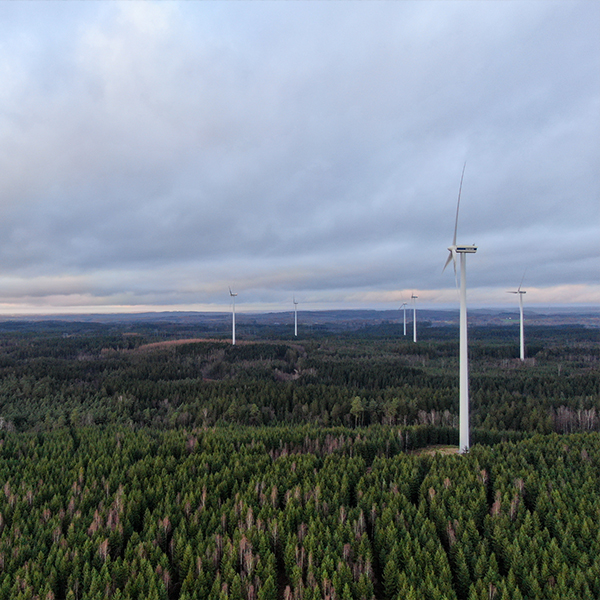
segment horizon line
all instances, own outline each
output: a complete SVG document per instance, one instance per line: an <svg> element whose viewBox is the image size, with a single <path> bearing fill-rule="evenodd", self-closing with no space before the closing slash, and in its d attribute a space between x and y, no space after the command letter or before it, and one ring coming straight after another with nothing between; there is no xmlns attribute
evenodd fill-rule
<svg viewBox="0 0 600 600"><path fill-rule="evenodd" d="M82 312L76 311L52 312L20 312L0 313L0 321L4 320L21 319L26 320L42 318L46 319L52 318L95 317L114 317L118 316L133 317L145 315L230 315L231 311L226 309L204 310L190 309L150 308L138 310L124 310L90 311ZM534 311L587 312L596 311L600 312L600 305L588 303L557 304L537 303L527 305L525 310ZM367 307L327 308L321 307L298 309L298 313L357 312L373 312L377 313L402 312L402 307L379 308ZM471 305L468 311L519 312L518 306L511 306L506 304ZM252 315L281 314L293 314L295 309L254 309L244 310L236 306L236 314ZM419 306L418 312L458 312L460 307L443 304L437 306L430 304ZM413 310L409 306L407 310Z"/></svg>

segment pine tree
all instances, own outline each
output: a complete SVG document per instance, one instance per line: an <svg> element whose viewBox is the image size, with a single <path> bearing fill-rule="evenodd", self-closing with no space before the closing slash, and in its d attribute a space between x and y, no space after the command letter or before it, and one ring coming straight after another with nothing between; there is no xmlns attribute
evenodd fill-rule
<svg viewBox="0 0 600 600"><path fill-rule="evenodd" d="M257 595L258 600L277 600L277 590L275 582L273 575L269 575L263 584Z"/></svg>

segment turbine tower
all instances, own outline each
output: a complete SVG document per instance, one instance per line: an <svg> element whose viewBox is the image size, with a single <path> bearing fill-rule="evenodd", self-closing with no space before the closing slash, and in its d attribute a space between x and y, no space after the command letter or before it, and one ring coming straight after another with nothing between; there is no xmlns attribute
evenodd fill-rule
<svg viewBox="0 0 600 600"><path fill-rule="evenodd" d="M418 297L413 293L411 297L411 299L413 302L413 342L417 343L417 329L416 308L416 300Z"/></svg>
<svg viewBox="0 0 600 600"><path fill-rule="evenodd" d="M516 291L510 291L506 293L518 294L519 299L520 319L520 360L523 362L525 359L524 329L523 304L523 296L526 292L521 289L524 277L523 277L521 283Z"/></svg>
<svg viewBox="0 0 600 600"><path fill-rule="evenodd" d="M404 336L406 336L406 309L407 303L403 303L401 307L403 310L403 314Z"/></svg>
<svg viewBox="0 0 600 600"><path fill-rule="evenodd" d="M295 297L293 298L294 310L294 329L295 333L294 334L296 338L298 334L297 324L298 326L297 315L297 307L298 303L295 299Z"/></svg>
<svg viewBox="0 0 600 600"><path fill-rule="evenodd" d="M236 345L235 324L235 297L239 294L231 292L233 291L229 287L229 292L233 302L232 309L232 345Z"/></svg>
<svg viewBox="0 0 600 600"><path fill-rule="evenodd" d="M469 449L469 391L468 358L467 319L466 290L466 254L477 252L477 247L473 245L465 245L457 246L456 242L460 200L466 162L463 168L459 189L453 243L448 249L450 253L443 270L452 262L453 262L456 277L456 254L460 254L460 333L459 356L459 369L460 373L459 384L459 453L466 453Z"/></svg>

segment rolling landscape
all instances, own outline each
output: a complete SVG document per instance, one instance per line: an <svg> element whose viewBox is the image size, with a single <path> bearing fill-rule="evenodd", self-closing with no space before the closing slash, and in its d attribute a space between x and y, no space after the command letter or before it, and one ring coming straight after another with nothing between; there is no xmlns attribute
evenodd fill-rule
<svg viewBox="0 0 600 600"><path fill-rule="evenodd" d="M600 2L561 0L260 1L98 0L0 2L0 600L599 600L600 590Z"/></svg>
<svg viewBox="0 0 600 600"><path fill-rule="evenodd" d="M456 314L422 311L421 340L415 344L396 314L349 311L310 314L299 312L298 338L294 335L293 313L240 315L236 346L230 340L231 316L193 314L50 320L5 319L0 325L0 566L0 598L254 599L433 599L598 598L600 586L600 331L589 313L563 315L555 324L528 324L527 360L518 359L518 324L506 324L504 313L480 312L471 328L471 449L458 455L458 379Z"/></svg>

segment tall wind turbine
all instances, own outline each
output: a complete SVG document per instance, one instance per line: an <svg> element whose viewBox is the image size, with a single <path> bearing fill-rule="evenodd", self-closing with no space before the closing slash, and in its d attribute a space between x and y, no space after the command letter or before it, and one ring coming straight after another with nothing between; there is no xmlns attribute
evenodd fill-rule
<svg viewBox="0 0 600 600"><path fill-rule="evenodd" d="M295 299L295 297L293 298L294 310L294 326L295 336L296 338L298 334L297 323L298 325L297 318L297 307L298 303Z"/></svg>
<svg viewBox="0 0 600 600"><path fill-rule="evenodd" d="M406 336L406 309L407 303L403 303L401 307L403 310L403 318L404 332L404 336Z"/></svg>
<svg viewBox="0 0 600 600"><path fill-rule="evenodd" d="M466 254L477 252L477 247L473 245L464 245L458 246L456 242L460 200L466 162L463 168L459 189L453 243L448 249L450 254L444 266L444 271L450 262L453 262L455 274L456 276L456 254L460 254L460 333L459 356L459 369L460 373L459 384L459 452L464 453L469 450L469 391L467 322L466 287Z"/></svg>
<svg viewBox="0 0 600 600"><path fill-rule="evenodd" d="M411 299L413 302L413 342L417 343L417 331L416 304L416 300L418 297L413 293L411 297Z"/></svg>
<svg viewBox="0 0 600 600"><path fill-rule="evenodd" d="M525 360L524 327L523 306L523 296L526 292L520 289L521 288L525 274L523 277L521 283L516 291L510 291L506 293L518 294L519 301L520 317L520 360L523 361Z"/></svg>
<svg viewBox="0 0 600 600"><path fill-rule="evenodd" d="M236 345L235 324L235 297L239 294L231 292L233 291L229 287L229 292L232 299L233 304L232 307L232 345Z"/></svg>

